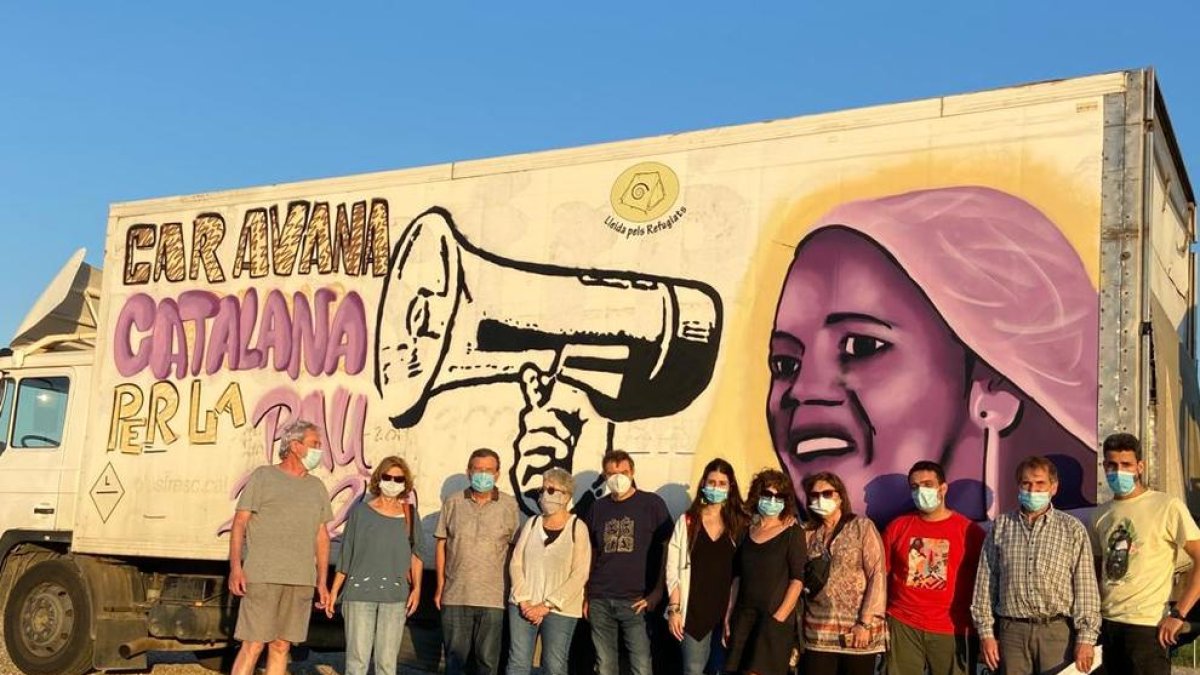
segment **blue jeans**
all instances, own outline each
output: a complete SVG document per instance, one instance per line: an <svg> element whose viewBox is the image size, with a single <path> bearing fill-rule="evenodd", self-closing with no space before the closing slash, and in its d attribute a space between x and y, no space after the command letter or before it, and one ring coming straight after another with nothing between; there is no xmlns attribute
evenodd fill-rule
<svg viewBox="0 0 1200 675"><path fill-rule="evenodd" d="M472 606L443 605L441 612L442 629L446 660L446 675L463 675L472 653L475 659L475 675L499 675L499 669L504 616L504 609Z"/></svg>
<svg viewBox="0 0 1200 675"><path fill-rule="evenodd" d="M650 645L645 616L634 612L631 607L633 600L623 599L619 600L598 599L589 601L589 617L593 641L597 655L597 675L619 675L619 650L622 640L628 652L632 675L652 675Z"/></svg>
<svg viewBox="0 0 1200 675"><path fill-rule="evenodd" d="M713 631L701 640L697 640L685 633L682 645L684 675L703 675L707 673L723 673L726 651L721 642L721 636L717 634L717 630L723 630L723 627Z"/></svg>
<svg viewBox="0 0 1200 675"><path fill-rule="evenodd" d="M510 645L506 675L528 675L531 671L535 641L540 632L542 640L541 667L542 675L567 675L570 650L577 619L553 613L547 614L539 626L535 626L522 617L518 606L510 604L508 612L509 623Z"/></svg>
<svg viewBox="0 0 1200 675"><path fill-rule="evenodd" d="M383 603L356 601L345 601L342 605L342 611L345 618L346 648L345 675L366 675L373 650L376 675L395 675L406 616L406 606L404 602Z"/></svg>

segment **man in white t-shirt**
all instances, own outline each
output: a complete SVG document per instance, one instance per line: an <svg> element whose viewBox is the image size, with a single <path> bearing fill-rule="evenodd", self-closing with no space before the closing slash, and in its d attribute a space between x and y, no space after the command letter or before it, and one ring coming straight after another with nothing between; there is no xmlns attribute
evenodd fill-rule
<svg viewBox="0 0 1200 675"><path fill-rule="evenodd" d="M1108 673L1115 675L1169 675L1171 668L1167 649L1174 644L1184 625L1184 618L1200 599L1200 529L1182 501L1165 493L1147 489L1143 479L1145 468L1139 440L1131 434L1119 433L1108 436L1103 443L1104 467L1108 484L1114 494L1113 500L1096 508L1092 525L1093 549L1100 561L1099 574L1103 622L1102 631L1103 663ZM1174 607L1168 607L1176 561L1181 548L1193 559L1183 593Z"/></svg>

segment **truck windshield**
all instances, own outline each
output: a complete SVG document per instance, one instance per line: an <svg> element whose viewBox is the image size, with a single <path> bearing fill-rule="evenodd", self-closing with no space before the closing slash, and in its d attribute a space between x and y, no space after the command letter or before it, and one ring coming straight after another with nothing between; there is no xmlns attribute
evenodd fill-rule
<svg viewBox="0 0 1200 675"><path fill-rule="evenodd" d="M15 419L12 430L11 444L13 448L55 448L60 446L65 421L69 384L69 377L37 377L20 379L16 396Z"/></svg>

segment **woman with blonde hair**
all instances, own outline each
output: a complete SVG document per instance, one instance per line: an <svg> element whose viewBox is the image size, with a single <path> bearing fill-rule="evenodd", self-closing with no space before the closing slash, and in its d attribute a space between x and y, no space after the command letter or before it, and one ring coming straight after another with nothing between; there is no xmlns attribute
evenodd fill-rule
<svg viewBox="0 0 1200 675"><path fill-rule="evenodd" d="M420 521L409 501L413 487L413 476L404 459L390 456L379 462L372 474L368 487L370 498L352 508L344 527L340 555L329 601L325 609L327 616L332 617L335 605L340 596L345 620L346 646L346 675L365 675L373 652L377 675L395 675L400 645L406 618L415 612L419 603L422 563L416 551L416 543L421 537Z"/></svg>

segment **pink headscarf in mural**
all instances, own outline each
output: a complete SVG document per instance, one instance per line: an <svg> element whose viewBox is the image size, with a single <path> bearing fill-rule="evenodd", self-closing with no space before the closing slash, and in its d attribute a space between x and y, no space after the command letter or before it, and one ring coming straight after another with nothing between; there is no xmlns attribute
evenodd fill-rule
<svg viewBox="0 0 1200 675"><path fill-rule="evenodd" d="M1096 448L1098 380L1098 296L1075 248L1046 216L1024 200L994 189L971 186L918 191L877 199L852 202L838 206L818 221L814 230L838 225L859 232L885 249L920 287L955 334L973 352L1042 407L1059 424L1088 448Z"/></svg>

